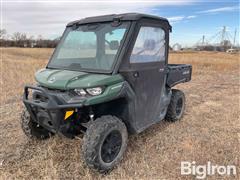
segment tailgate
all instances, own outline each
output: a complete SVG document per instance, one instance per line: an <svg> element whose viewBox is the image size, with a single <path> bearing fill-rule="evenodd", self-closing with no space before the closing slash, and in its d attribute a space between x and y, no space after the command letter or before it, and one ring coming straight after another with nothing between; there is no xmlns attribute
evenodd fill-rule
<svg viewBox="0 0 240 180"><path fill-rule="evenodd" d="M168 66L167 81L167 85L170 87L172 87L176 85L177 84L187 82L191 80L192 68L192 66L188 64L169 64Z"/></svg>

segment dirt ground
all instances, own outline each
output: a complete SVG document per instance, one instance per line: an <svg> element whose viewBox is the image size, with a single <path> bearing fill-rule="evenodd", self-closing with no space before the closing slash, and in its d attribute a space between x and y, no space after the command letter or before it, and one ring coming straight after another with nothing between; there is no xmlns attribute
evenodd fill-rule
<svg viewBox="0 0 240 180"><path fill-rule="evenodd" d="M170 54L170 63L188 63L193 65L193 72L192 81L177 87L185 92L187 101L186 106L186 111L184 117L181 121L174 123L168 123L163 121L138 135L131 136L129 142L127 151L122 162L111 173L104 175L90 171L82 161L81 150L81 146L82 142L81 138L69 139L57 136L45 141L32 141L27 139L21 130L19 122L19 118L22 107L21 96L23 89L25 83L34 83L34 73L39 69L44 67L53 49L24 49L11 48L7 49L1 49L1 75L0 138L0 179L98 179L102 178L107 179L194 179L194 176L180 176L180 165L181 161L195 161L197 165L206 164L210 160L212 164L225 165L233 165L237 166L237 176L208 176L208 179L215 179L219 178L228 179L239 179L240 175L240 90L240 63L239 54L231 54L212 52L196 52L174 53Z"/></svg>

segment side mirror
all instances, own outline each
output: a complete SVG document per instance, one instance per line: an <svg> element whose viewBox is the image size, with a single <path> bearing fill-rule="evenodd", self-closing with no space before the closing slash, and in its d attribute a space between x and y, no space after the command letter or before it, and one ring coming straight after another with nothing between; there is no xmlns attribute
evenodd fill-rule
<svg viewBox="0 0 240 180"><path fill-rule="evenodd" d="M119 42L116 40L112 40L114 41L110 41L109 44L109 48L112 50L117 50L119 47Z"/></svg>

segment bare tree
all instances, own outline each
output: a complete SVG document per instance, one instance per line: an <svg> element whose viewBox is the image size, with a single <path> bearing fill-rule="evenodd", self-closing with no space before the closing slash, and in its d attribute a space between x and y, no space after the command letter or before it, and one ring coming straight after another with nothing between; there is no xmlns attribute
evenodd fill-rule
<svg viewBox="0 0 240 180"><path fill-rule="evenodd" d="M31 42L32 41L34 40L34 36L33 35L28 38Z"/></svg>
<svg viewBox="0 0 240 180"><path fill-rule="evenodd" d="M55 48L59 40L59 39L52 40L48 39L44 39L42 35L38 35L35 39L34 36L27 36L27 34L26 33L16 32L11 35L8 35L6 30L4 29L0 29L0 46L9 47L14 47L12 46L19 47L38 47L42 48L44 47Z"/></svg>
<svg viewBox="0 0 240 180"><path fill-rule="evenodd" d="M44 47L45 43L44 42L43 36L42 35L38 35L37 38L37 42L36 40L37 46L38 47Z"/></svg>
<svg viewBox="0 0 240 180"><path fill-rule="evenodd" d="M14 42L15 46L25 47L28 46L29 42L27 35L24 33L16 32L12 35L12 39Z"/></svg>
<svg viewBox="0 0 240 180"><path fill-rule="evenodd" d="M24 33L22 33L20 37L20 40L23 41L23 42L28 40L27 35Z"/></svg>
<svg viewBox="0 0 240 180"><path fill-rule="evenodd" d="M0 29L0 39L5 39L5 37L7 33L8 32L4 29Z"/></svg>
<svg viewBox="0 0 240 180"><path fill-rule="evenodd" d="M14 34L13 32L12 39L12 40L17 42L20 41L21 37L21 33L19 32L15 32Z"/></svg>

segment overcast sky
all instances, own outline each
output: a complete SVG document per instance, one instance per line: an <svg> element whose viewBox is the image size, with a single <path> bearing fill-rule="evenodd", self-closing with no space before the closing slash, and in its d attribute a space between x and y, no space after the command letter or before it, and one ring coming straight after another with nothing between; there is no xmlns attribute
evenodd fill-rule
<svg viewBox="0 0 240 180"><path fill-rule="evenodd" d="M13 1L9 0L2 0L1 7L1 15L2 19L1 23L1 27L7 30L8 34L12 34L14 32L23 32L36 37L41 34L44 38L54 38L60 35L68 22L90 16L118 13L137 12L148 13L165 17L169 19L173 27L173 32L171 38L171 43L179 42L185 45L190 45L200 39L203 34L209 37L220 30L221 26L226 25L228 28L229 33L233 33L234 29L239 27L239 5L238 1L224 1L219 0L208 2L210 1L190 0L168 0L148 1L120 0L98 1L94 0L82 1L71 0L67 1L61 0L56 1L50 0L33 1L27 0L24 1L18 0Z"/></svg>

